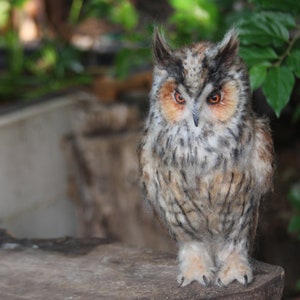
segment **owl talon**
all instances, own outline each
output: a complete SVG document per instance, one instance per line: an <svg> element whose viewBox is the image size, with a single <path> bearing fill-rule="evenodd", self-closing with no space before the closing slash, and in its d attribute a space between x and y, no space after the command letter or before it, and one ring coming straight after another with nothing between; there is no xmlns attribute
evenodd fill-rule
<svg viewBox="0 0 300 300"><path fill-rule="evenodd" d="M214 274L214 264L212 259L210 255L207 251L202 243L194 242L190 242L192 243L187 243L182 246L179 252L179 263L180 275L178 278L178 282L181 286L185 286L195 281L199 283L204 286L208 286L212 282ZM183 277L185 279L181 282Z"/></svg>
<svg viewBox="0 0 300 300"><path fill-rule="evenodd" d="M247 286L252 282L253 276L252 270L247 258L243 255L238 253L232 253L227 257L218 273L218 277L217 284L220 285L219 283L221 282L223 286L227 286L235 280L242 284L242 285Z"/></svg>
<svg viewBox="0 0 300 300"><path fill-rule="evenodd" d="M178 287L178 288L182 287L185 279L184 277L181 277L181 282L179 282Z"/></svg>
<svg viewBox="0 0 300 300"><path fill-rule="evenodd" d="M244 286L246 286L247 288L248 284L248 276L246 275L244 275Z"/></svg>
<svg viewBox="0 0 300 300"><path fill-rule="evenodd" d="M209 286L210 285L210 281L208 279L204 274L203 276L203 281L205 286Z"/></svg>
<svg viewBox="0 0 300 300"><path fill-rule="evenodd" d="M219 278L218 277L216 284L220 287L223 288L221 287L225 287L221 279Z"/></svg>

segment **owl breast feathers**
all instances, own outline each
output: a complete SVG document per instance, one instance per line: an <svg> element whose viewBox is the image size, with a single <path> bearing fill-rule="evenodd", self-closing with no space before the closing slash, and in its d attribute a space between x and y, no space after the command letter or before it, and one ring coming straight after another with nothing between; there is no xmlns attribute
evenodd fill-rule
<svg viewBox="0 0 300 300"><path fill-rule="evenodd" d="M252 111L247 70L238 55L238 37L233 29L218 43L201 42L176 50L171 49L159 33L155 30L153 48L155 62L149 114L145 124L144 134L138 149L142 183L145 196L178 243L179 276L178 283L183 286L197 280L202 286L214 283L224 287L236 280L245 285L252 281L253 273L249 259L257 224L260 199L272 188L273 166L273 146L268 124L265 120L257 117Z"/></svg>

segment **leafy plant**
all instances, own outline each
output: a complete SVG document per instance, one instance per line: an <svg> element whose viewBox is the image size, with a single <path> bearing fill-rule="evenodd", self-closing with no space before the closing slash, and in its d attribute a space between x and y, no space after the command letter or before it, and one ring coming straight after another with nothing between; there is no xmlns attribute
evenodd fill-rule
<svg viewBox="0 0 300 300"><path fill-rule="evenodd" d="M253 91L260 88L278 118L289 100L297 78L300 78L300 26L297 22L300 18L300 1L290 0L250 0L246 1L226 0L168 0L169 4L174 10L164 26L171 43L177 46L203 39L216 40L234 23L239 32L240 42L240 54L249 68L251 87ZM53 87L58 86L71 77L79 81L87 79L85 71L80 64L80 59L75 49L56 40L50 41L46 39L42 41L41 50L33 57L25 56L21 45L13 28L8 28L0 39L0 44L7 46L9 59L7 74L0 73L0 93L3 95L16 94L19 86L22 91L26 85L45 80L53 83ZM122 40L124 47L119 52L116 58L114 72L119 77L126 77L134 68L151 63L151 55L150 46L152 22L141 21L140 15L129 0L73 0L70 8L69 23L76 24L81 18L92 17L103 18L123 28L123 34L117 37ZM1 0L0 5L0 28L9 26L9 17L13 8L22 6L26 0ZM296 110L293 119L295 123L300 117L300 105ZM37 76L32 79L27 75Z"/></svg>
<svg viewBox="0 0 300 300"><path fill-rule="evenodd" d="M173 9L173 13L165 23L168 32L168 36L172 44L177 46L194 41L205 39L214 39L217 33L219 18L219 12L215 1L199 0L168 0L169 4ZM115 0L126 13L119 14L113 13L111 20L115 23L122 24L126 31L123 39L125 46L117 55L114 71L117 77L122 78L126 77L134 68L139 68L142 64L146 65L150 64L152 55L150 47L153 28L153 22L149 21L140 26L138 13L133 6L127 7L130 2L122 0ZM135 20L129 23L125 20ZM93 1L106 1L104 0L90 0ZM126 15L125 19L121 16ZM120 5L123 1L124 5Z"/></svg>
<svg viewBox="0 0 300 300"><path fill-rule="evenodd" d="M296 82L296 77L300 79L300 26L297 22L300 18L300 1L289 0L285 1L279 0L257 0L241 1L242 9L233 8L237 1L233 0L222 1L218 0L213 1L201 0L168 0L174 12L166 23L167 34L172 44L177 46L204 39L214 40L224 34L225 30L232 26L232 21L239 32L240 44L240 54L249 68L250 82L252 91L260 88L277 117L281 115L283 109L289 101ZM137 51L131 48L131 51L121 51L116 62L116 73L123 78L130 69L130 65L126 62L132 62L132 56L139 57L140 52L144 57L146 51ZM143 31L147 34L136 35L132 40L132 34L128 33L126 37L138 45L149 45L149 32ZM295 111L293 119L295 123L300 117L300 105ZM222 11L226 11L221 20L220 16ZM139 58L133 61L139 62Z"/></svg>
<svg viewBox="0 0 300 300"><path fill-rule="evenodd" d="M39 49L33 53L24 54L24 50L15 32L12 31L6 34L8 49L7 55L8 59L8 65L6 71L0 74L0 100L21 99L29 99L41 96L47 93L79 84L85 84L90 82L90 77L85 71L83 67L80 63L79 52L72 47L56 40L43 40Z"/></svg>
<svg viewBox="0 0 300 300"><path fill-rule="evenodd" d="M26 62L26 70L32 78L36 78L35 88L30 90L25 94L25 98L37 97L46 93L76 85L89 83L91 79L80 62L80 53L73 47L58 40L48 39L43 39L42 46L36 53L32 54Z"/></svg>
<svg viewBox="0 0 300 300"><path fill-rule="evenodd" d="M12 25L10 18L14 9L22 7L27 0L1 0L0 8L4 6L5 10L0 11L0 29L3 29L3 33L0 39L0 44L4 50L6 65L4 69L0 73L0 99L5 101L19 99L28 99L41 96L47 93L78 84L90 82L90 78L80 63L80 58L78 50L71 46L57 39L51 39L43 38L38 49L31 53L31 52L24 54L25 50L19 38L17 31ZM74 13L74 19L75 20L76 14ZM78 2L78 0L73 1Z"/></svg>
<svg viewBox="0 0 300 300"><path fill-rule="evenodd" d="M237 23L238 30L241 43L240 54L249 68L251 87L254 90L261 87L267 101L274 111L277 117L279 117L283 109L289 101L295 82L296 77L300 78L300 51L299 47L300 31L300 25L295 22L299 19L300 11L300 1L283 1L277 0L273 1L261 0L252 0L248 2L253 4L253 11Z"/></svg>
<svg viewBox="0 0 300 300"><path fill-rule="evenodd" d="M127 31L131 30L136 26L138 22L139 16L136 10L133 5L129 1L123 0L90 0L86 1L80 0L73 0L73 2L79 2L75 7L82 7L82 13L83 17L91 17L104 18L113 23L121 25ZM78 12L78 9L73 9ZM79 13L75 14L79 16Z"/></svg>
<svg viewBox="0 0 300 300"><path fill-rule="evenodd" d="M219 23L219 11L217 6L214 1L201 0L169 0L169 5L170 4L174 11L168 21L170 25L175 27L170 36L174 44L178 44L189 43L192 41L196 41L206 39L213 39L217 31Z"/></svg>

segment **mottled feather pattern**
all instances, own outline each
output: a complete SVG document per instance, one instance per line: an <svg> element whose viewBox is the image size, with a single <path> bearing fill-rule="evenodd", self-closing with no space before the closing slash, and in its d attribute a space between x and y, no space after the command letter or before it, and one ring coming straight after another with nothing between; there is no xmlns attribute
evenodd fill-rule
<svg viewBox="0 0 300 300"><path fill-rule="evenodd" d="M225 286L236 280L243 284L252 282L253 274L249 259L257 224L257 219L260 200L272 187L273 168L273 145L267 121L257 118L252 111L247 70L238 55L238 40L235 31L230 31L220 43L201 42L176 50L170 48L157 31L154 35L154 43L153 48L155 63L152 89L150 95L150 109L145 125L144 135L139 146L139 159L143 188L146 197L178 243L179 249L179 270L178 283L183 286L195 281L205 285L212 283Z"/></svg>

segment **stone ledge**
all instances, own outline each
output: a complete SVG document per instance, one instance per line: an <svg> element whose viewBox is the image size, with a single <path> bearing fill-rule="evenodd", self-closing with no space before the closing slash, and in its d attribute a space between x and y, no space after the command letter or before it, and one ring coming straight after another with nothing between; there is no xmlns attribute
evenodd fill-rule
<svg viewBox="0 0 300 300"><path fill-rule="evenodd" d="M75 239L69 238L53 240L19 240L10 238L0 240L0 300L7 300L32 299L30 300L51 299L89 300L96 299L226 299L234 300L241 299L246 300L265 299L280 300L282 294L284 282L284 272L282 268L255 261L253 262L255 270L255 280L247 288L235 283L226 288L212 286L205 288L195 283L183 288L178 288L176 281L177 270L176 259L174 255L159 252L128 247L121 244L109 243L100 239Z"/></svg>

